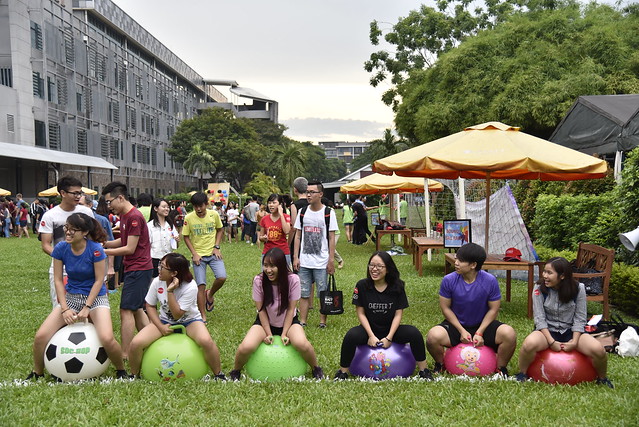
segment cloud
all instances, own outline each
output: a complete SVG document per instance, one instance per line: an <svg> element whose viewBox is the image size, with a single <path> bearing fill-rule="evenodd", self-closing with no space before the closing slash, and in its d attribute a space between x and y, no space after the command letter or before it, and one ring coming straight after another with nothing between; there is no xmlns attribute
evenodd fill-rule
<svg viewBox="0 0 639 427"><path fill-rule="evenodd" d="M294 118L283 120L280 122L289 128L284 135L299 141L311 141L315 142L324 141L337 141L364 142L382 138L384 129L391 126L390 124L376 121L345 119L323 118L310 117L312 118Z"/></svg>

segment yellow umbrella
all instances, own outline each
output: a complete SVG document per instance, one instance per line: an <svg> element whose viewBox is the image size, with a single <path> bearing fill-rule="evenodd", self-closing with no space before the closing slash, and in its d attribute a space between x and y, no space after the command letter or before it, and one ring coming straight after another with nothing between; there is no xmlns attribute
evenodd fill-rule
<svg viewBox="0 0 639 427"><path fill-rule="evenodd" d="M519 179L553 181L566 181L604 178L607 173L607 165L605 161L524 133L517 128L498 122L488 122L467 128L462 131L382 159L374 161L373 171L385 174L395 173L402 176L455 179L459 177L481 179L486 179L486 233L485 248L488 252L490 179Z"/></svg>
<svg viewBox="0 0 639 427"><path fill-rule="evenodd" d="M60 195L57 189L57 186L53 186L53 187L38 193L38 196L45 197L49 197L56 196ZM81 187L81 191L85 194L92 195L98 195L97 191L85 187Z"/></svg>
<svg viewBox="0 0 639 427"><path fill-rule="evenodd" d="M424 178L414 178L398 176L394 174L390 175L386 175L375 173L355 181L351 182L340 187L340 192L350 194L362 194L366 195L388 193L420 193L424 191ZM433 192L443 191L443 186L440 182L428 179L428 191Z"/></svg>
<svg viewBox="0 0 639 427"><path fill-rule="evenodd" d="M7 196L11 195L11 192L2 188L0 188L0 196Z"/></svg>

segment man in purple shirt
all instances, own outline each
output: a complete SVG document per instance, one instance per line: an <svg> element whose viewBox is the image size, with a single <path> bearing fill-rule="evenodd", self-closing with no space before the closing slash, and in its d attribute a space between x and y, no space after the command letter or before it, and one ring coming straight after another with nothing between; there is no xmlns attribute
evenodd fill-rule
<svg viewBox="0 0 639 427"><path fill-rule="evenodd" d="M456 254L455 271L445 276L442 281L439 294L440 307L445 319L442 323L430 329L427 336L427 349L435 361L434 372L441 372L445 348L453 347L460 343L471 343L477 347L487 345L497 352L497 371L507 377L507 365L513 354L516 346L516 334L512 327L496 320L500 305L501 296L497 279L492 275L480 269L486 259L486 251L480 246L470 242L460 248Z"/></svg>

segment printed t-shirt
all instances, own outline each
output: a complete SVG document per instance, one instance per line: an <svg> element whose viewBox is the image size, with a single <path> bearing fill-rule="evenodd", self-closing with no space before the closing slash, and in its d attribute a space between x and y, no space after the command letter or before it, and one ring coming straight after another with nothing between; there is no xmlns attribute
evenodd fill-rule
<svg viewBox="0 0 639 427"><path fill-rule="evenodd" d="M150 252L150 242L148 230L146 222L143 216L135 207L128 212L120 217L120 237L122 246L127 246L128 236L139 236L138 244L133 254L123 256L124 272L135 271L142 271L149 270L153 268Z"/></svg>
<svg viewBox="0 0 639 427"><path fill-rule="evenodd" d="M326 268L329 258L329 248L326 230L326 224L324 216L326 206L322 205L319 211L313 211L310 206L305 210L303 225L304 229L301 236L299 260L301 267L316 269ZM334 210L330 209L329 231L336 231L338 227ZM301 230L301 210L296 217L295 230Z"/></svg>
<svg viewBox="0 0 639 427"><path fill-rule="evenodd" d="M455 272L446 275L442 280L440 287L439 295L445 298L451 299L451 308L460 323L464 326L479 326L488 311L488 302L500 300L501 296L497 279L491 274L480 269L474 282L469 284L464 281L463 276Z"/></svg>
<svg viewBox="0 0 639 427"><path fill-rule="evenodd" d="M104 260L106 257L104 250L100 244L91 240L87 240L86 248L83 253L79 255L75 255L72 251L71 245L65 241L60 242L55 246L51 256L54 259L61 260L65 268L68 279L66 286L67 293L88 295L95 282L95 276L94 263ZM106 286L103 284L98 295L106 295Z"/></svg>
<svg viewBox="0 0 639 427"><path fill-rule="evenodd" d="M86 206L78 205L75 206L74 210L70 211L66 211L61 208L59 204L53 208L45 212L40 222L39 233L48 234L52 234L52 246L55 247L59 242L64 241L64 233L63 228L69 216L75 213L83 213L93 218L95 217L93 211Z"/></svg>
<svg viewBox="0 0 639 427"><path fill-rule="evenodd" d="M367 279L362 279L356 284L353 295L352 302L355 306L363 307L366 316L373 331L376 335L386 335L390 329L396 311L405 309L409 306L405 291L403 288L391 290L388 286L383 292L378 292L372 284L370 289L367 288Z"/></svg>
<svg viewBox="0 0 639 427"><path fill-rule="evenodd" d="M174 295L180 308L184 313L179 319L175 319L169 310L167 284L156 276L150 284L145 300L149 305L154 306L160 305L158 312L160 319L170 324L186 323L192 320L201 319L201 314L197 306L197 295L198 289L194 280L187 282L183 282L179 287L174 290Z"/></svg>
<svg viewBox="0 0 639 427"><path fill-rule="evenodd" d="M189 237L196 253L202 257L207 256L211 256L213 251L216 240L216 230L223 227L219 214L213 210L206 210L205 218L200 218L194 210L186 215L182 231L182 234Z"/></svg>
<svg viewBox="0 0 639 427"><path fill-rule="evenodd" d="M281 220L279 217L277 221L272 220L270 215L267 215L261 219L259 226L266 230L266 235L268 239L264 246L262 253L264 254L274 247L278 247L286 254L290 254L290 251L286 235L283 231ZM285 221L290 224L290 215L286 214L283 214Z"/></svg>
<svg viewBox="0 0 639 427"><path fill-rule="evenodd" d="M277 285L272 285L273 302L265 308L268 316L270 325L277 327L283 327L287 311L286 309L280 316L278 313L280 301L279 291ZM295 301L299 300L301 296L301 292L299 276L295 274L290 273L288 274L289 296L289 301ZM252 297L255 302L262 302L264 298L262 284L263 274L257 274L253 281L253 286Z"/></svg>

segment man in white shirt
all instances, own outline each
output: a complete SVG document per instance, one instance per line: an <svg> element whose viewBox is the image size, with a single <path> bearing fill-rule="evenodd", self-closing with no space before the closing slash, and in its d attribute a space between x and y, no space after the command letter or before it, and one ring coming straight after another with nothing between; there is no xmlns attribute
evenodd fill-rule
<svg viewBox="0 0 639 427"><path fill-rule="evenodd" d="M322 204L323 187L320 182L310 182L307 187L307 197L309 204L298 213L294 226L296 230L293 263L294 269L299 271L301 290L301 296L299 304L300 310L300 321L302 326L306 326L311 294L311 289L313 282L316 284L317 294L327 289L327 276L334 273L335 235L338 226L334 210L329 208ZM325 328L327 316L320 313L320 328Z"/></svg>

